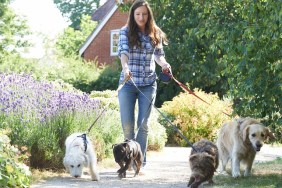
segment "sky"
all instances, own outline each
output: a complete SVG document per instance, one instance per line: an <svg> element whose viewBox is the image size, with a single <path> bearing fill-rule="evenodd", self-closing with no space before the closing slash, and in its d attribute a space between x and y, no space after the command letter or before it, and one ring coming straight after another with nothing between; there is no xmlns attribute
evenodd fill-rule
<svg viewBox="0 0 282 188"><path fill-rule="evenodd" d="M27 21L27 23L34 34L30 37L30 41L36 46L29 48L29 53L21 54L25 57L39 58L43 57L45 53L43 46L43 38L46 37L53 40L55 36L64 30L68 25L67 21L61 16L60 12L55 5L52 0L15 0L11 3L11 7L15 12L16 14L24 17Z"/></svg>
<svg viewBox="0 0 282 188"><path fill-rule="evenodd" d="M15 0L11 3L11 7L15 12L15 13L22 16L26 19L31 30L34 34L30 39L32 43L34 43L35 47L29 49L29 53L23 54L24 57L29 57L40 58L44 56L45 52L43 48L43 36L47 36L49 39L53 39L68 26L67 20L63 18L59 10L53 2L53 0ZM100 4L104 4L105 0L101 0Z"/></svg>

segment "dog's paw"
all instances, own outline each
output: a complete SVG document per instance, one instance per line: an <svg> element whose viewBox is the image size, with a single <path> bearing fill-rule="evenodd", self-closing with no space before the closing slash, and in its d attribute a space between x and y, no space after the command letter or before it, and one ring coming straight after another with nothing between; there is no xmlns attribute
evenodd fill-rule
<svg viewBox="0 0 282 188"><path fill-rule="evenodd" d="M241 176L240 172L233 172L232 175L233 178L239 178Z"/></svg>
<svg viewBox="0 0 282 188"><path fill-rule="evenodd" d="M95 174L91 175L92 182L93 181L99 181L100 179L99 175L98 174Z"/></svg>
<svg viewBox="0 0 282 188"><path fill-rule="evenodd" d="M92 178L92 181L99 181L101 179L98 177L94 177L96 178Z"/></svg>
<svg viewBox="0 0 282 188"><path fill-rule="evenodd" d="M228 173L225 171L218 171L217 173L221 175L228 176Z"/></svg>
<svg viewBox="0 0 282 188"><path fill-rule="evenodd" d="M252 174L248 171L245 171L244 174L245 177L247 177L251 175Z"/></svg>
<svg viewBox="0 0 282 188"><path fill-rule="evenodd" d="M120 179L125 178L126 178L126 173L119 173L118 176Z"/></svg>
<svg viewBox="0 0 282 188"><path fill-rule="evenodd" d="M123 178L123 174L118 174L118 178L121 179Z"/></svg>

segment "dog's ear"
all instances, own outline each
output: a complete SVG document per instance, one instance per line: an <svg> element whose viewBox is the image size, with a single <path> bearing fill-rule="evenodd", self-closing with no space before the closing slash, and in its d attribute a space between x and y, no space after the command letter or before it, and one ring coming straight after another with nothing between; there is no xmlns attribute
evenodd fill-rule
<svg viewBox="0 0 282 188"><path fill-rule="evenodd" d="M66 155L63 159L63 165L66 167L68 164L67 156Z"/></svg>
<svg viewBox="0 0 282 188"><path fill-rule="evenodd" d="M122 145L127 151L128 145L127 143L123 143Z"/></svg>
<svg viewBox="0 0 282 188"><path fill-rule="evenodd" d="M116 145L118 144L113 144L112 146L112 150Z"/></svg>
<svg viewBox="0 0 282 188"><path fill-rule="evenodd" d="M210 161L214 166L216 166L215 157L211 155L207 154L209 155L206 155L206 159Z"/></svg>
<svg viewBox="0 0 282 188"><path fill-rule="evenodd" d="M124 143L124 145L126 152L126 156L129 160L131 157L130 156L132 151L131 151L130 147L128 143Z"/></svg>
<svg viewBox="0 0 282 188"><path fill-rule="evenodd" d="M189 157L189 161L194 161L197 157L198 156L194 154Z"/></svg>
<svg viewBox="0 0 282 188"><path fill-rule="evenodd" d="M246 140L249 134L249 128L251 127L248 126L244 128L242 133L243 141L247 141Z"/></svg>
<svg viewBox="0 0 282 188"><path fill-rule="evenodd" d="M270 141L275 141L276 137L275 137L274 133L272 133L270 129L266 127L265 126L265 130L267 138L269 138Z"/></svg>
<svg viewBox="0 0 282 188"><path fill-rule="evenodd" d="M131 141L127 138L125 138L125 142Z"/></svg>

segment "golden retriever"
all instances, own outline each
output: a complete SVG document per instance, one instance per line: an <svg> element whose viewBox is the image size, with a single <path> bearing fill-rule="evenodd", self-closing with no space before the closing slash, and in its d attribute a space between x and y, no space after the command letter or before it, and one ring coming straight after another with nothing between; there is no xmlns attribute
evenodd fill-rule
<svg viewBox="0 0 282 188"><path fill-rule="evenodd" d="M268 128L261 124L258 120L248 117L244 118L241 118L234 121L228 122L223 125L220 129L217 141L217 145L219 153L220 164L219 171L225 173L226 173L225 168L230 158L231 161L232 175L235 179L240 176L240 161L246 165L244 176L250 176L251 172L252 165L257 151L261 151L260 150L263 145L263 142L268 138L273 139L275 138Z"/></svg>

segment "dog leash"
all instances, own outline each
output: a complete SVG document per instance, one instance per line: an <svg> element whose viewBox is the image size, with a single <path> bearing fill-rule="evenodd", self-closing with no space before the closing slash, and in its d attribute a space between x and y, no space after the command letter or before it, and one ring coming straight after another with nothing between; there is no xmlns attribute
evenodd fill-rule
<svg viewBox="0 0 282 188"><path fill-rule="evenodd" d="M108 105L107 105L98 116L91 125L88 129L87 133L88 135L90 131L94 125L102 115L107 108Z"/></svg>
<svg viewBox="0 0 282 188"><path fill-rule="evenodd" d="M99 115L97 117L93 122L88 129L87 133L88 135L90 131L95 124L98 120L104 113L108 107L109 105L111 103L108 103L108 105L106 105ZM118 92L130 78L130 76L127 76L118 87L116 91Z"/></svg>
<svg viewBox="0 0 282 188"><path fill-rule="evenodd" d="M168 68L167 70L162 71L162 73L166 75L172 79L184 90L190 94L191 94L200 100L207 104L211 106L212 105L197 95L191 90L186 86L175 78L170 72ZM227 112L221 111L223 113L229 117L233 117L231 115L226 113Z"/></svg>
<svg viewBox="0 0 282 188"><path fill-rule="evenodd" d="M89 134L92 128L98 120L104 113L108 107L110 103L108 103L97 117L90 126L87 131L87 133L83 133L83 134L76 137L80 137L83 139L85 150L84 149L85 153L87 149L87 145L86 134ZM129 76L125 78L122 83L121 83L116 91L118 92L130 78Z"/></svg>
<svg viewBox="0 0 282 188"><path fill-rule="evenodd" d="M85 148L84 151L85 153L87 149L87 143L86 134L89 134L92 128L98 120L104 113L108 107L110 103L108 103L97 117L90 126L87 131L87 133L83 133L82 135L76 136L81 138L83 139L84 147ZM116 91L118 92L130 78L130 76L129 76L125 78L122 83L121 83Z"/></svg>
<svg viewBox="0 0 282 188"><path fill-rule="evenodd" d="M150 106L148 107L152 106L156 109L169 124L175 129L182 138L186 141L188 145L190 145L192 149L196 152L198 152L191 142L187 139L175 125L160 111L152 102L152 100L151 102L141 90L140 92L140 90L135 83L132 78L131 76L130 79L133 84L140 93L150 102Z"/></svg>

